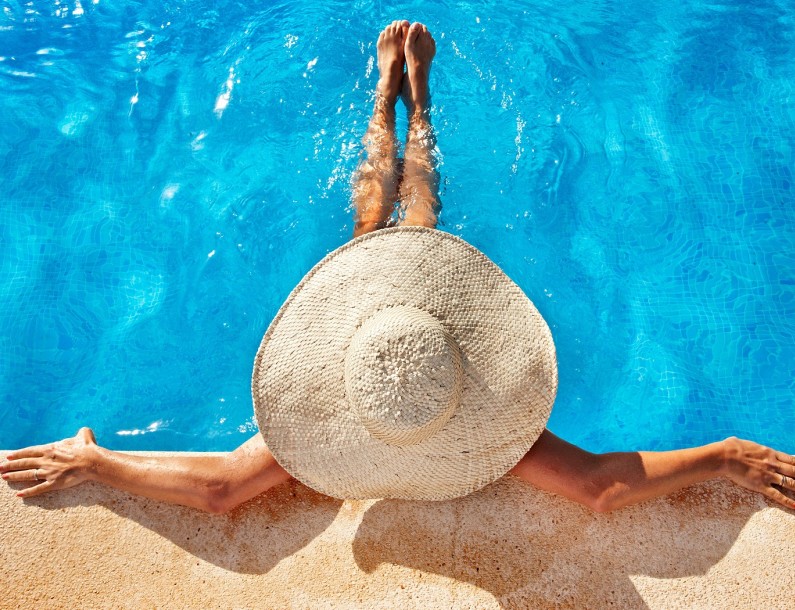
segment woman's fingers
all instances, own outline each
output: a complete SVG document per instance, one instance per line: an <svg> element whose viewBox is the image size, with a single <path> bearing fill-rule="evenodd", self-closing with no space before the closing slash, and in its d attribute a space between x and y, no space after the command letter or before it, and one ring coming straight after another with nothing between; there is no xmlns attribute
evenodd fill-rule
<svg viewBox="0 0 795 610"><path fill-rule="evenodd" d="M776 452L775 456L778 461L791 466L795 467L795 456L786 453Z"/></svg>
<svg viewBox="0 0 795 610"><path fill-rule="evenodd" d="M75 439L91 444L96 444L96 438L91 428L84 427L79 429L75 437L65 439L56 443L32 446L13 451L6 456L6 460L13 461L23 458L31 458L48 456L53 455L56 448L73 443Z"/></svg>
<svg viewBox="0 0 795 610"><path fill-rule="evenodd" d="M791 479L795 476L795 466L783 463L778 463L775 468L776 473L786 476Z"/></svg>
<svg viewBox="0 0 795 610"><path fill-rule="evenodd" d="M41 458L37 457L38 458L25 458L8 461L0 465L0 472L7 473L18 471L22 471L41 467Z"/></svg>
<svg viewBox="0 0 795 610"><path fill-rule="evenodd" d="M768 498L790 509L795 509L795 501L777 489L771 486L767 486L762 492Z"/></svg>
<svg viewBox="0 0 795 610"><path fill-rule="evenodd" d="M779 487L784 490L795 492L795 465L793 465L795 458L788 454L776 453L775 457L778 463L774 465L770 474L772 479L769 483Z"/></svg>
<svg viewBox="0 0 795 610"><path fill-rule="evenodd" d="M20 491L16 495L21 498L26 498L38 495L51 489L56 482L46 480L43 470L35 466L38 459L26 458L9 463L13 465L14 470L8 471L6 468L1 478L9 483L38 483Z"/></svg>
<svg viewBox="0 0 795 610"><path fill-rule="evenodd" d="M16 495L21 498L28 498L39 495L46 492L50 490L53 485L53 483L49 481L43 481L43 482L20 491Z"/></svg>
<svg viewBox="0 0 795 610"><path fill-rule="evenodd" d="M48 445L38 445L25 448L14 451L6 456L6 460L17 460L21 458L40 457L44 456L47 452L52 450L52 444Z"/></svg>
<svg viewBox="0 0 795 610"><path fill-rule="evenodd" d="M20 471L10 472L3 475L4 480L11 483L26 482L44 481L45 479L41 471L39 470L22 470Z"/></svg>
<svg viewBox="0 0 795 610"><path fill-rule="evenodd" d="M784 490L795 491L795 480L791 477L782 474L780 477L777 477L777 480L773 483Z"/></svg>
<svg viewBox="0 0 795 610"><path fill-rule="evenodd" d="M771 500L785 507L795 510L795 460L795 456L766 447L760 444L732 437L726 440L725 445L728 450L725 475L731 480L747 489L761 493Z"/></svg>
<svg viewBox="0 0 795 610"><path fill-rule="evenodd" d="M771 480L769 485L765 486L763 494L772 500L790 509L795 509L795 499L782 492L795 492L795 478L782 473L776 473L771 475ZM788 467L790 472L792 469ZM780 468L782 471L784 468Z"/></svg>
<svg viewBox="0 0 795 610"><path fill-rule="evenodd" d="M9 483L32 483L32 486L20 491L17 496L23 498L33 497L49 491L66 488L78 484L86 479L90 462L86 452L96 445L94 434L90 428L81 428L74 437L52 443L24 448L10 453L0 464L0 472L3 480Z"/></svg>

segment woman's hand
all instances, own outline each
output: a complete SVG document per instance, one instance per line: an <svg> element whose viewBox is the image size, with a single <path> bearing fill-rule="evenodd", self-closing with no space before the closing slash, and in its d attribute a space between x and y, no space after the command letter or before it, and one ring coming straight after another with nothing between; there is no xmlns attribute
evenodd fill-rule
<svg viewBox="0 0 795 610"><path fill-rule="evenodd" d="M18 497L29 498L50 491L63 489L74 486L90 478L94 467L97 444L92 430L84 427L80 429L75 437L49 444L29 447L12 452L0 466L3 479L9 482L19 482L38 483L17 493Z"/></svg>
<svg viewBox="0 0 795 610"><path fill-rule="evenodd" d="M724 468L724 475L733 482L749 490L761 493L770 499L790 509L795 509L795 500L783 492L795 493L795 456L780 452L756 443L732 437L723 441L726 453Z"/></svg>

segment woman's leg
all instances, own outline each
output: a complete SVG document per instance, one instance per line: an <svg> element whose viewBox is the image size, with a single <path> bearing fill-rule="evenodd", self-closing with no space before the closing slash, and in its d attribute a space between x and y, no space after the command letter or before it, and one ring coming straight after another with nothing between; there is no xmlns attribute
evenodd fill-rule
<svg viewBox="0 0 795 610"><path fill-rule="evenodd" d="M379 77L373 114L364 138L366 157L360 165L354 178L353 189L353 200L355 208L354 237L382 228L386 225L397 200L398 169L397 154L397 142L395 134L395 105L401 90L404 61L404 46L409 27L408 21L394 21L381 32L377 45Z"/></svg>
<svg viewBox="0 0 795 610"><path fill-rule="evenodd" d="M433 152L435 145L435 135L431 126L429 109L430 105L428 81L431 63L435 53L435 42L426 26L415 22L409 28L405 44L405 57L407 70L402 89L403 98L409 113L409 126L405 148L403 176L399 191L400 211L399 225L435 227L440 204L438 193L439 177Z"/></svg>

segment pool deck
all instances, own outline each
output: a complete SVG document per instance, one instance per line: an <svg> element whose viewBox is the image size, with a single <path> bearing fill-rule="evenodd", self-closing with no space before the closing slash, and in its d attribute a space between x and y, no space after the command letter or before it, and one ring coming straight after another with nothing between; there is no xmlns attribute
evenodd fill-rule
<svg viewBox="0 0 795 610"><path fill-rule="evenodd" d="M292 482L276 488L221 517L140 498L90 483L23 503L6 484L0 485L0 608L133 608L152 607L197 608L596 608L792 608L795 592L795 513L770 506L762 497L720 481L699 485L672 496L606 515L593 514L566 500L536 490L515 478L507 477L470 496L442 503L391 501L336 501Z"/></svg>

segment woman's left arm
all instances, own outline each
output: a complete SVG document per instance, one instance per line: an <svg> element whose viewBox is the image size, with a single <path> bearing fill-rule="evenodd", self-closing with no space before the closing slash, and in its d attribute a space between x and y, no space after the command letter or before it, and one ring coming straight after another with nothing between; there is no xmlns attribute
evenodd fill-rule
<svg viewBox="0 0 795 610"><path fill-rule="evenodd" d="M718 477L726 477L742 487L755 491L788 508L795 509L795 501L781 490L795 491L795 457L752 442L734 438L694 448L662 452L624 452L596 454L585 451L545 430L530 450L510 472L542 489L565 496L598 512L605 512L660 496L667 495L690 485Z"/></svg>

